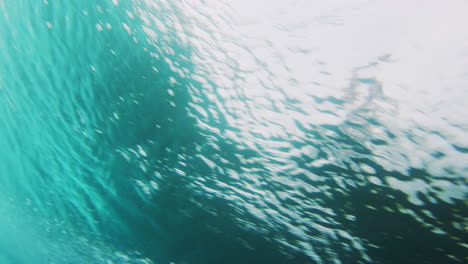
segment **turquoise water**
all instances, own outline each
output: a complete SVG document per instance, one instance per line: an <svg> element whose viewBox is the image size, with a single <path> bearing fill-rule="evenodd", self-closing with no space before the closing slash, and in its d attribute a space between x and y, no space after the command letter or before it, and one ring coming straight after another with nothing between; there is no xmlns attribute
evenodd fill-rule
<svg viewBox="0 0 468 264"><path fill-rule="evenodd" d="M293 1L273 5L265 2L102 0L56 1L0 0L0 264L99 263L175 263L179 264L264 263L464 263L467 245L466 220L468 120L462 113L467 94L465 33L446 30L465 21L460 2L453 1L442 9L429 4L409 22L398 25L393 15L403 11L367 1L316 3ZM453 45L448 49L436 40L423 42L438 32Z"/></svg>

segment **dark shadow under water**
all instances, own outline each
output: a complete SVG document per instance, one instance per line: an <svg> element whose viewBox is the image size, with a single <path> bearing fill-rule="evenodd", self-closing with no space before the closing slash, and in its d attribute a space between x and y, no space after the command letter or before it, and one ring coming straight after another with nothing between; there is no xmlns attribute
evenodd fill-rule
<svg viewBox="0 0 468 264"><path fill-rule="evenodd" d="M193 184L198 177L204 177L207 185L216 180L226 180L227 185L230 178L219 171L208 167L197 155L211 156L217 155L229 161L225 166L238 171L241 165L237 154L247 158L256 154L252 151L238 149L234 143L221 135L212 134L199 128L195 117L189 113L189 103L193 103L189 88L202 91L201 85L190 79L190 72L194 70L190 60L190 47L183 46L175 39L160 45L167 45L177 53L173 56L161 53L158 59L125 36L108 32L106 43L121 43L113 49L118 56L109 53L103 54L99 60L105 62L104 73L94 81L94 100L87 115L95 115L96 125L104 133L96 135L94 153L109 173L105 186L92 175L87 176L88 184L106 196L106 204L114 213L110 219L104 212L98 212L95 216L100 223L100 233L111 243L123 250L134 250L158 263L241 263L307 263L307 258L300 253L284 254L270 238L259 233L245 230L236 222L236 217L241 215L228 203L205 194ZM188 78L182 78L172 71L165 58L178 63L188 70ZM147 183L154 181L160 186L149 195L141 191L135 180ZM140 147L145 151L144 155L137 154ZM107 189L112 189L112 195L105 194ZM130 41L122 43L122 38Z"/></svg>

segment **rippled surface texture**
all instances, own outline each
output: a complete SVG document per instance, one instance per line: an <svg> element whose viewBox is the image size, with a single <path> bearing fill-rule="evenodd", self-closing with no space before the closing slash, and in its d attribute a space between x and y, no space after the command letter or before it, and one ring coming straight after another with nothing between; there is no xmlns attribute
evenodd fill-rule
<svg viewBox="0 0 468 264"><path fill-rule="evenodd" d="M466 1L300 0L273 1L185 0L75 0L0 0L0 264L101 263L175 264L320 263L463 263L467 256L467 233L468 123L466 103L468 99L468 5Z"/></svg>

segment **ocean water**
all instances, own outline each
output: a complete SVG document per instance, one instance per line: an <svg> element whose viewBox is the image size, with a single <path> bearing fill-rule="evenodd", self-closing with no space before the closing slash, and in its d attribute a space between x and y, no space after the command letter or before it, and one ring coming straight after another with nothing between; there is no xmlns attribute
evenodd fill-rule
<svg viewBox="0 0 468 264"><path fill-rule="evenodd" d="M221 0L0 0L0 264L174 264L442 263L465 263L468 256L467 212L468 146L468 117L465 110L468 97L468 5L466 1L302 0L269 1Z"/></svg>

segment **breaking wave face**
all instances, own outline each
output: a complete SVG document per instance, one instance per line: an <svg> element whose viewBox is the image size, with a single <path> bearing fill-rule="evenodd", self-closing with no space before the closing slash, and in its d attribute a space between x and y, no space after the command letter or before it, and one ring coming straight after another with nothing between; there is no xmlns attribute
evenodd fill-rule
<svg viewBox="0 0 468 264"><path fill-rule="evenodd" d="M132 0L72 1L0 0L0 264L93 263L178 264L301 263L462 263L466 255L468 121L465 106L468 95L468 37L465 1L449 0L442 6L436 1L306 1Z"/></svg>

